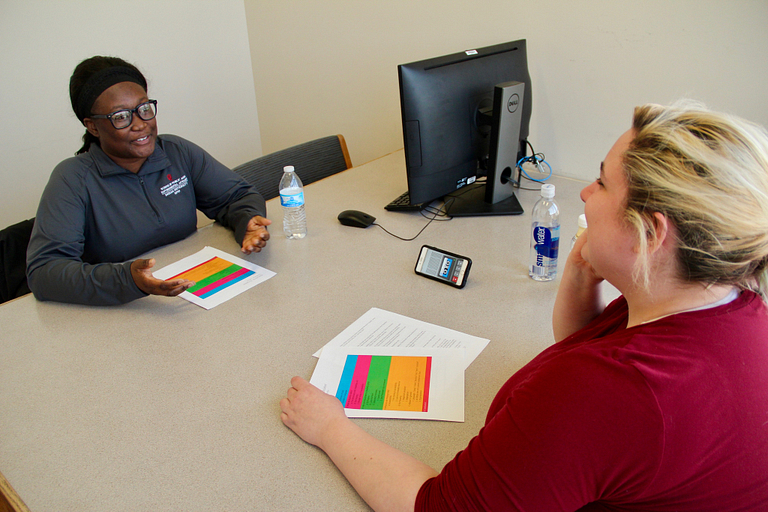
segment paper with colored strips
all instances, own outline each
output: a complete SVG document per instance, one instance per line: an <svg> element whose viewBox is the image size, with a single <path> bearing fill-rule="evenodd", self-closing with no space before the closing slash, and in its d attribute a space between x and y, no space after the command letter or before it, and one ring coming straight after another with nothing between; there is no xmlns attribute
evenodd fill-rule
<svg viewBox="0 0 768 512"><path fill-rule="evenodd" d="M182 279L187 279L195 282L196 284L178 296L206 309L210 309L261 283L274 276L274 272L214 248L206 246L200 251L152 273L156 278L165 280Z"/></svg>
<svg viewBox="0 0 768 512"><path fill-rule="evenodd" d="M464 401L464 371L489 343L488 339L481 338L377 308L371 308L314 354L319 359L310 382L324 391L337 397L345 407L346 415L351 417L406 418L463 421Z"/></svg>
<svg viewBox="0 0 768 512"><path fill-rule="evenodd" d="M335 396L343 403L347 417L419 419L464 422L464 350L448 349L433 349L429 351L405 349L369 349L352 353L338 347L325 347L319 359L310 382L325 392Z"/></svg>

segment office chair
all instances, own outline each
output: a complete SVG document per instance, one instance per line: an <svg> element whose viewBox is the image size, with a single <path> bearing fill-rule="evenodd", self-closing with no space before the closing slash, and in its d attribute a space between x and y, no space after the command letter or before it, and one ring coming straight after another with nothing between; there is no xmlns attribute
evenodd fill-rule
<svg viewBox="0 0 768 512"><path fill-rule="evenodd" d="M26 253L34 222L34 218L10 226L0 231L0 304L31 292L26 278Z"/></svg>
<svg viewBox="0 0 768 512"><path fill-rule="evenodd" d="M293 165L304 186L308 184L352 167L351 162L344 137L340 134L325 137L293 146L255 159L235 167L233 171L240 175L248 182L256 187L266 201L279 195L279 182L282 175L284 166Z"/></svg>

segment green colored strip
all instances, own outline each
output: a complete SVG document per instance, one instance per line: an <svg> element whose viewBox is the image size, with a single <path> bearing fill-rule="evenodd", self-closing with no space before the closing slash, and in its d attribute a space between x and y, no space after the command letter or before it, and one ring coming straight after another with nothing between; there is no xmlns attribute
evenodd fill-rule
<svg viewBox="0 0 768 512"><path fill-rule="evenodd" d="M188 292L192 293L233 273L237 271L241 268L239 265L233 264L220 271L202 280L197 282L195 286L192 287L187 290Z"/></svg>
<svg viewBox="0 0 768 512"><path fill-rule="evenodd" d="M378 410L382 410L384 403L391 360L391 356L372 356L364 394L362 402L361 409Z"/></svg>

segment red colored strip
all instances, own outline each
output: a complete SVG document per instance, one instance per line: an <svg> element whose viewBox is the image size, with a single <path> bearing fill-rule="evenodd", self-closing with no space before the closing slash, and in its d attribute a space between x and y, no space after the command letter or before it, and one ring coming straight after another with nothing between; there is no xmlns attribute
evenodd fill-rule
<svg viewBox="0 0 768 512"><path fill-rule="evenodd" d="M424 393L423 398L422 412L428 412L429 393L431 373L432 357L427 357L425 373Z"/></svg>

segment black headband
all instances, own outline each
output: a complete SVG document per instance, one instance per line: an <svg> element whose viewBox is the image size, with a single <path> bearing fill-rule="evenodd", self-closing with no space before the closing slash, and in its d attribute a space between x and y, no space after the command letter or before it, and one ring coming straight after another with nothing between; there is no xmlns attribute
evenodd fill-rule
<svg viewBox="0 0 768 512"><path fill-rule="evenodd" d="M87 117L91 116L91 108L98 97L108 88L118 83L125 82L133 82L142 86L146 91L147 85L146 81L141 73L134 69L121 66L117 66L100 70L91 76L86 82L82 88L73 107L76 115L81 122Z"/></svg>

